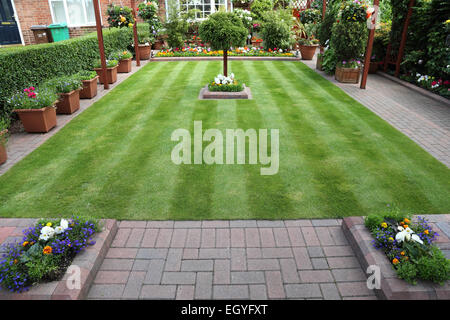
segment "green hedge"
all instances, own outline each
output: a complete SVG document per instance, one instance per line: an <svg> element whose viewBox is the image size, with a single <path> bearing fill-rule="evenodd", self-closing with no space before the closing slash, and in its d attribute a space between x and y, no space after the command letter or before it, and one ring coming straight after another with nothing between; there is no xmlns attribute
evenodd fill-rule
<svg viewBox="0 0 450 320"><path fill-rule="evenodd" d="M7 108L6 100L16 92L32 85L36 86L52 78L65 75L71 75L85 69L92 69L94 61L99 58L99 52L96 31L84 36L54 43L41 44L22 47L16 47L5 49L0 49L0 118L8 118L12 112ZM103 30L105 51L107 56L114 51L125 48L132 49L131 45L133 37L131 28L112 28ZM149 27L144 24L139 24L137 30L145 30Z"/></svg>

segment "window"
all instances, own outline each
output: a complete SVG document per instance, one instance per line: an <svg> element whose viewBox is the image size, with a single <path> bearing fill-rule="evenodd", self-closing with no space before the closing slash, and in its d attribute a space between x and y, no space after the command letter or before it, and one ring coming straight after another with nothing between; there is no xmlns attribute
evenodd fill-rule
<svg viewBox="0 0 450 320"><path fill-rule="evenodd" d="M53 23L65 23L69 26L84 26L95 25L95 16L93 2L92 0L49 0Z"/></svg>
<svg viewBox="0 0 450 320"><path fill-rule="evenodd" d="M182 11L193 10L199 10L196 13L196 19L204 19L212 13L219 11L227 11L226 0L180 0L180 8Z"/></svg>

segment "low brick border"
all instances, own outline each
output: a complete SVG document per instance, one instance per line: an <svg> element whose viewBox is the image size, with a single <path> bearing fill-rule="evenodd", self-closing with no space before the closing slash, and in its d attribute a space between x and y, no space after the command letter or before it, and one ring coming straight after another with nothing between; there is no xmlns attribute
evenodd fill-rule
<svg viewBox="0 0 450 320"><path fill-rule="evenodd" d="M252 96L250 88L244 85L244 90L240 92L233 92L209 91L208 86L207 84L206 86L201 89L198 98L199 100L230 99L252 99Z"/></svg>
<svg viewBox="0 0 450 320"><path fill-rule="evenodd" d="M93 240L96 241L95 245L88 247L77 255L72 262L72 266L78 266L81 270L81 289L68 289L66 285L66 279L71 275L66 273L60 281L55 281L47 283L43 283L32 287L29 291L22 293L11 293L0 290L0 300L80 300L86 298L90 287L101 264L116 234L118 227L116 220L110 219L99 221L103 226L103 231L95 235Z"/></svg>
<svg viewBox="0 0 450 320"><path fill-rule="evenodd" d="M447 106L450 107L450 100L438 95L418 86L401 79L395 77L388 74L384 72L378 72L377 74L381 76L397 83L403 86L415 91L436 101L442 103Z"/></svg>
<svg viewBox="0 0 450 320"><path fill-rule="evenodd" d="M220 61L224 60L222 56L214 56L210 57L202 56L197 57L152 57L150 61L154 62L159 61ZM262 57L246 56L228 56L228 60L239 60L262 61L300 61L300 58L295 56L293 57L274 57L266 56L268 57L260 56Z"/></svg>
<svg viewBox="0 0 450 320"><path fill-rule="evenodd" d="M374 290L376 294L380 299L395 300L423 300L450 299L450 284L448 282L443 286L428 282L418 281L417 285L410 285L405 281L398 278L396 272L392 268L391 264L382 251L375 248L372 243L373 238L369 231L365 226L363 217L347 217L343 219L342 228L345 235L355 253L363 269L366 270L369 265L376 265L380 267L381 275L381 288ZM444 247L448 247L448 243L444 243ZM448 214L443 216L447 219Z"/></svg>

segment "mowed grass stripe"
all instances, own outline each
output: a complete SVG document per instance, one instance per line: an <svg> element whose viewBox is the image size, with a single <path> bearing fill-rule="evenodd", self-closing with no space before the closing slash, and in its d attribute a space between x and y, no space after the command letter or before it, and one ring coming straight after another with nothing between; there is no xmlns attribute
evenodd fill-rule
<svg viewBox="0 0 450 320"><path fill-rule="evenodd" d="M355 212L362 212L364 211L354 194L352 189L347 189L347 178L339 163L335 163L328 161L330 156L328 147L323 139L317 132L313 123L307 118L294 106L295 102L289 96L286 91L285 87L281 84L277 89L271 91L271 99L276 104L284 118L289 130L305 137L310 137L310 141L300 139L296 140L298 148L302 151L307 162L307 168L304 169L314 171L314 188L316 189L318 197L317 202L324 205L323 212L330 216L346 215L351 209ZM274 62L263 62L257 70L258 74L265 83L267 87L275 88L276 84L273 76L267 68L267 64ZM294 123L293 116L295 113L299 118Z"/></svg>
<svg viewBox="0 0 450 320"><path fill-rule="evenodd" d="M401 203L410 202L413 198L417 206L423 206L422 212L433 212L439 204L448 199L444 194L428 193L430 186L438 186L445 190L449 190L448 168L439 162L423 150L407 137L366 108L357 102L350 103L336 104L325 90L319 88L332 104L333 112L329 112L325 104L318 104L314 109L324 117L329 117L329 125L335 127L335 136L339 132L345 133L347 137L352 137L352 149L365 156L367 161L357 161L363 163L366 171L372 171L371 175L377 179L379 188L387 190L388 196L379 199L380 204L385 203ZM422 161L433 162L442 168L442 174L436 179L428 169L434 166L424 166L418 165L417 158L424 157ZM299 80L298 73L294 73L285 63L286 76L292 81ZM361 132L361 136L355 136L352 131L353 127ZM305 86L309 91L312 84L302 82L302 86ZM368 194L375 192L365 184ZM404 148L409 144L415 152L411 153L411 148ZM304 65L302 69L306 68L307 73L312 71ZM404 209L412 211L413 206ZM371 202L374 208L377 203ZM341 91L341 95L348 95Z"/></svg>
<svg viewBox="0 0 450 320"><path fill-rule="evenodd" d="M405 198L413 195L392 191L400 190L406 185L410 185L411 181L401 171L396 165L395 161L390 161L384 157L382 153L372 152L370 140L374 140L374 133L372 129L366 130L360 135L354 134L363 129L360 123L349 120L346 114L346 103L340 103L334 99L310 99L308 95L302 95L300 88L310 92L316 90L321 91L320 87L307 81L292 72L290 68L279 66L279 69L271 68L272 73L278 73L286 79L286 91L293 100L299 99L308 102L301 108L311 116L312 122L317 123L322 122L326 125L316 126L318 133L324 138L330 151L330 157L329 162L339 163L348 178L350 184L346 187L354 190L359 202L364 204L365 210L373 207L388 203L404 202ZM428 199L420 192L413 190L415 196L423 203L429 205ZM392 181L400 185L393 190ZM385 185L385 189L377 187ZM384 183L389 181L389 186ZM383 139L382 135L378 139Z"/></svg>

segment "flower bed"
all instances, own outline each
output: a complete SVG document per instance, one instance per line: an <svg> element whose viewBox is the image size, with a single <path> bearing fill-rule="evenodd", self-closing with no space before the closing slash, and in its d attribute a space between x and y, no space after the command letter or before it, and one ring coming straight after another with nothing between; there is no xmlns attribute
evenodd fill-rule
<svg viewBox="0 0 450 320"><path fill-rule="evenodd" d="M35 226L24 230L23 242L10 244L6 245L6 252L0 261L0 286L4 289L13 292L21 292L26 291L32 286L38 283L47 282L61 279L69 265L70 265L76 254L88 246L96 244L91 239L95 233L100 231L97 221L76 217L68 220L63 219L59 220L40 220Z"/></svg>
<svg viewBox="0 0 450 320"><path fill-rule="evenodd" d="M156 57L190 57L213 56L223 56L223 50L211 50L210 48L202 47L182 47L184 48L167 49L163 49L156 54ZM293 53L285 51L281 49L274 48L266 51L261 48L253 47L243 47L241 48L237 48L231 51L227 51L229 56L262 56L285 57L294 57Z"/></svg>
<svg viewBox="0 0 450 320"><path fill-rule="evenodd" d="M450 260L446 259L438 247L433 244L438 235L425 218L419 217L414 221L409 217L396 212L392 212L384 215L378 215L374 214L366 217L365 224L374 238L373 245L375 248L383 250L396 272L398 277L412 284L416 284L418 280L426 280L441 284L450 279Z"/></svg>
<svg viewBox="0 0 450 320"><path fill-rule="evenodd" d="M236 80L233 73L228 77L224 76L220 74L210 83L209 82L208 87L209 91L218 92L218 91L223 92L240 92L244 90L244 85L237 80Z"/></svg>
<svg viewBox="0 0 450 320"><path fill-rule="evenodd" d="M400 75L400 79L404 80L423 88L434 93L444 97L450 100L450 80L445 80L431 76L427 75L423 75L418 72L415 76L411 74L409 75ZM446 69L450 69L448 65Z"/></svg>

